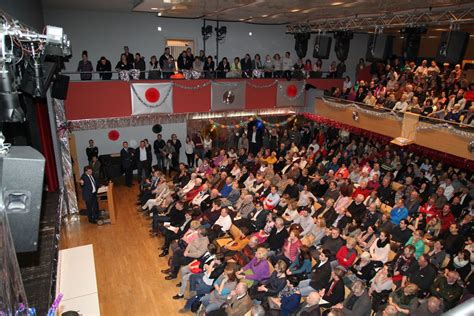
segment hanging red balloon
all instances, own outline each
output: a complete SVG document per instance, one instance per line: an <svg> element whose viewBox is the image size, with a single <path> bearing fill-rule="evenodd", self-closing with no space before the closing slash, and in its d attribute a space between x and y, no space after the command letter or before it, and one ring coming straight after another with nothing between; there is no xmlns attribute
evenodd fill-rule
<svg viewBox="0 0 474 316"><path fill-rule="evenodd" d="M297 85L292 84L287 87L287 89L286 93L288 97L295 97L297 94L298 90L296 86Z"/></svg>
<svg viewBox="0 0 474 316"><path fill-rule="evenodd" d="M120 133L116 130L111 130L110 132L109 130L108 136L109 140L113 141L117 141L119 138L120 137Z"/></svg>

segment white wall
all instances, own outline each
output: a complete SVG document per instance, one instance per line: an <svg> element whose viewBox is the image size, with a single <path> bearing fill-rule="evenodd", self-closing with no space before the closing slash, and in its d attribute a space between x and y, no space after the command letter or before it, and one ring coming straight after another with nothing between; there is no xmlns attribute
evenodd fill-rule
<svg viewBox="0 0 474 316"><path fill-rule="evenodd" d="M79 170L83 170L83 167L88 164L85 148L88 146L89 139L93 139L99 150L99 155L106 154L119 153L122 147L122 141L128 141L130 147L134 147L138 146L140 140L147 138L152 145L157 136L152 131L152 125L147 125L145 126L135 126L131 127L78 131L74 131L78 156ZM180 161L185 162L186 158L184 151L184 143L187 133L186 123L174 123L170 124L162 124L162 135L164 140L167 141L173 133L177 134L179 140L182 142L183 146L180 152ZM116 141L112 141L108 139L108 133L112 130L117 130L120 134L120 138ZM153 153L153 164L156 164L156 158ZM133 146L134 141L137 145Z"/></svg>
<svg viewBox="0 0 474 316"><path fill-rule="evenodd" d="M113 68L118 61L124 45L129 46L131 53L139 52L148 60L151 55L160 56L163 52L166 39L191 39L195 41L196 51L203 49L203 42L201 34L202 20L161 18L152 13L128 13L56 10L51 9L44 12L46 24L61 26L70 38L73 50L73 57L67 66L69 70L74 69L81 57L82 50L88 50L90 59L95 63L103 54L112 62ZM233 58L236 56L243 57L245 53L266 55L289 50L293 51L294 41L293 36L285 34L286 26L270 26L254 25L232 22L220 22L220 26L227 26L227 37L219 45L219 60L223 57ZM216 44L214 35L206 43L206 54L215 56L216 51ZM162 27L161 33L157 29L158 25ZM207 22L215 27L215 22ZM249 32L253 32L253 36L249 36Z"/></svg>
<svg viewBox="0 0 474 316"><path fill-rule="evenodd" d="M82 50L88 50L90 58L95 66L96 61L103 55L109 59L114 67L118 60L125 44L130 47L131 53L139 52L148 60L151 55L160 56L164 50L165 40L174 38L195 40L196 52L203 48L203 41L201 35L202 20L159 18L155 14L134 12L128 13L60 10L44 9L45 23L62 27L71 40L73 51L73 58L66 66L68 70L75 70L80 59ZM296 62L296 54L294 50L295 41L293 35L285 34L286 26L280 25L256 25L234 22L219 22L227 27L227 38L219 44L219 59L226 57L232 59L237 56L242 57L247 53L254 54L258 53L263 57L268 54L291 52ZM347 74L353 78L355 74L355 67L360 57L365 57L367 46L368 35L362 34L355 34L346 64ZM206 43L206 54L215 56L216 50L215 37L213 36ZM330 58L323 61L324 70L328 70L331 61L337 60L334 50L335 41L333 38ZM314 33L308 44L307 58L312 58L314 39ZM157 29L158 25L162 27L161 33ZM214 26L216 22L206 22ZM250 31L253 35L249 36Z"/></svg>

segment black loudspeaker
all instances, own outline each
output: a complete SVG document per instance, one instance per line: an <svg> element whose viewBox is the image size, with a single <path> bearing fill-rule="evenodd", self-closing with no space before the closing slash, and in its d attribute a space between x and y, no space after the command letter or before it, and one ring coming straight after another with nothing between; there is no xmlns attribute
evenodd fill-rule
<svg viewBox="0 0 474 316"><path fill-rule="evenodd" d="M294 35L295 39L295 49L296 53L299 58L303 58L306 56L308 47L308 42L311 34L309 33L299 33Z"/></svg>
<svg viewBox="0 0 474 316"><path fill-rule="evenodd" d="M314 41L314 45L313 58L328 59L330 55L330 50L332 42L332 38L328 36L323 36L317 35Z"/></svg>
<svg viewBox="0 0 474 316"><path fill-rule="evenodd" d="M445 63L456 64L460 63L463 59L468 45L469 37L470 33L462 32L453 31L449 32L442 32L440 42L436 58L436 62L441 63Z"/></svg>
<svg viewBox="0 0 474 316"><path fill-rule="evenodd" d="M388 36L381 34L372 34L369 38L366 56L366 60L372 62L382 61L386 61L388 57L392 56L393 44L393 36Z"/></svg>
<svg viewBox="0 0 474 316"><path fill-rule="evenodd" d="M415 60L418 56L419 49L421 40L421 35L428 33L426 27L407 27L401 29L399 33L403 35L402 51L403 57L408 60Z"/></svg>
<svg viewBox="0 0 474 316"><path fill-rule="evenodd" d="M5 157L0 157L0 179L3 196L3 201L15 247L17 253L37 251L38 243L38 234L39 230L45 161L44 157L37 151L31 147L23 146L14 146Z"/></svg>
<svg viewBox="0 0 474 316"><path fill-rule="evenodd" d="M57 75L54 81L52 86L51 93L52 98L63 100L66 100L67 98L68 89L70 78L69 76L61 75Z"/></svg>
<svg viewBox="0 0 474 316"><path fill-rule="evenodd" d="M350 47L350 42L353 37L353 35L352 31L338 31L334 33L335 42L335 46L334 48L336 55L337 59L340 61L344 61L347 59Z"/></svg>

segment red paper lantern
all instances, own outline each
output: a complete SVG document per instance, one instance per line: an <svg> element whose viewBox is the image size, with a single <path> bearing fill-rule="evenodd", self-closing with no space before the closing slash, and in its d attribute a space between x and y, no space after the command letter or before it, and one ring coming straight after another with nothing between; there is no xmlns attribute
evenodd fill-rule
<svg viewBox="0 0 474 316"><path fill-rule="evenodd" d="M116 130L111 130L110 132L109 130L108 136L109 140L113 141L117 141L119 138L120 137L120 133Z"/></svg>
<svg viewBox="0 0 474 316"><path fill-rule="evenodd" d="M287 96L291 97L295 97L297 94L298 90L296 86L297 85L292 84L287 87L287 92L286 90Z"/></svg>
<svg viewBox="0 0 474 316"><path fill-rule="evenodd" d="M145 97L148 102L153 103L157 102L159 100L160 96L160 95L159 91L155 88L148 88L145 92Z"/></svg>

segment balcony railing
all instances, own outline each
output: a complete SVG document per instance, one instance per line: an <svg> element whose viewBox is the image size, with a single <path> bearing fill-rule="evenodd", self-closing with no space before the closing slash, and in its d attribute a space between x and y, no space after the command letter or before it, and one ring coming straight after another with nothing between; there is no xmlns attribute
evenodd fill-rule
<svg viewBox="0 0 474 316"><path fill-rule="evenodd" d="M313 78L314 79L337 79L332 77L330 73L325 71L306 71L302 70L280 71L266 71L262 70L242 71L197 71L193 70L175 71L148 70L142 71L135 69L130 70L96 71L84 72L86 71L63 71L59 74L70 76L70 80L75 81L81 80L85 81L94 80L151 80L196 79L265 79L278 78L301 79Z"/></svg>
<svg viewBox="0 0 474 316"><path fill-rule="evenodd" d="M445 126L449 126L458 130L463 130L461 131L473 133L474 138L474 125L469 125L454 121L446 120L434 117L430 117L418 114L420 123L421 122L433 124L448 124ZM399 117L403 117L404 113L399 111L396 111L385 108L375 108L371 106L359 102L351 101L345 99L330 97L325 97L325 99L331 101L349 105L354 104L361 108L372 111L375 113L390 113L394 115ZM464 114L467 115L467 111L465 109Z"/></svg>

